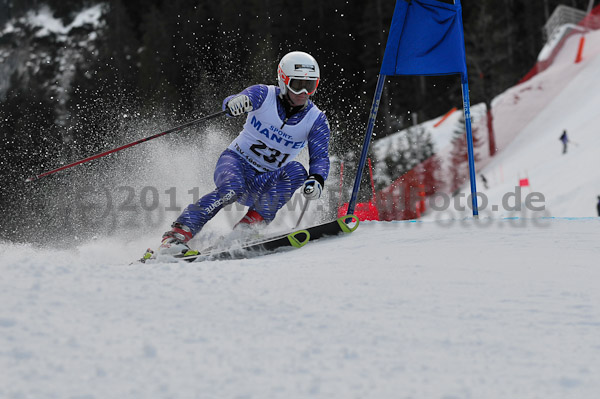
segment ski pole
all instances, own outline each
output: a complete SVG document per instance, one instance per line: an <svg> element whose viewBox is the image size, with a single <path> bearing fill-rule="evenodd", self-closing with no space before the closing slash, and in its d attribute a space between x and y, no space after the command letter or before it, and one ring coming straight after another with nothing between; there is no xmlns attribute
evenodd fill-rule
<svg viewBox="0 0 600 399"><path fill-rule="evenodd" d="M309 199L305 199L305 202L299 218L295 226L294 225L294 229L298 228L308 207L310 201Z"/></svg>
<svg viewBox="0 0 600 399"><path fill-rule="evenodd" d="M55 173L72 167L81 164L91 161L122 150L142 143L154 139L199 123L205 121L215 118L222 115L226 114L227 110L224 110L183 124L175 127L168 130L136 141L111 150L91 156L89 157L64 166L43 173L26 179L25 182L30 182Z"/></svg>

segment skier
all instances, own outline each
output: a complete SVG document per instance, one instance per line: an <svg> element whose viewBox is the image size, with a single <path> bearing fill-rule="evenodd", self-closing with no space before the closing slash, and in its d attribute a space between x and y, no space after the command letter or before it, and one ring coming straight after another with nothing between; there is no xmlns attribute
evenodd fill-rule
<svg viewBox="0 0 600 399"><path fill-rule="evenodd" d="M600 218L600 196L598 196L598 200L597 209L598 215Z"/></svg>
<svg viewBox="0 0 600 399"><path fill-rule="evenodd" d="M223 102L223 110L227 110L229 115L234 117L247 113L246 120L242 130L235 140L223 152L217 162L214 174L215 190L200 198L198 202L187 207L172 225L172 229L164 234L157 254L175 254L192 255L198 253L189 249L187 243L226 205L237 202L249 207L248 212L233 229L269 223L275 218L277 211L289 201L296 190L303 185L302 194L309 200L320 198L330 165L328 151L330 130L326 115L308 98L316 93L320 78L319 66L312 56L304 52L294 51L285 55L278 64L278 86L261 84L248 87L238 94L227 97ZM309 153L309 172L294 159L307 145ZM146 252L145 259L152 255Z"/></svg>
<svg viewBox="0 0 600 399"><path fill-rule="evenodd" d="M567 136L567 132L565 129L559 139L562 141L563 145L563 153L564 155L567 151L567 145L569 141L568 137Z"/></svg>
<svg viewBox="0 0 600 399"><path fill-rule="evenodd" d="M482 174L480 174L483 184L485 189L488 189L489 188L487 178Z"/></svg>

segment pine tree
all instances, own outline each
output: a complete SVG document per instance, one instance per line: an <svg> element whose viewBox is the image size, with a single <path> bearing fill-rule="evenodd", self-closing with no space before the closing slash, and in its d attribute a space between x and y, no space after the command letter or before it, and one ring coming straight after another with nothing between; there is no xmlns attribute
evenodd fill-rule
<svg viewBox="0 0 600 399"><path fill-rule="evenodd" d="M457 128L454 133L454 137L452 141L452 146L449 170L450 178L450 191L454 192L465 184L466 181L469 174L468 161L468 150L466 134L466 127L464 117L461 117L458 123ZM475 162L479 161L479 156L476 150L481 146L481 141L476 127L472 128L474 159Z"/></svg>
<svg viewBox="0 0 600 399"><path fill-rule="evenodd" d="M156 6L151 6L144 16L142 26L143 38L140 56L139 81L138 86L141 90L141 94L146 105L150 107L158 105L177 103L178 97L177 89L169 81L179 73L178 64L179 60L173 51L174 44L167 25L167 16Z"/></svg>
<svg viewBox="0 0 600 399"><path fill-rule="evenodd" d="M99 44L98 58L94 64L96 78L99 82L105 96L110 96L117 99L127 92L133 92L136 86L137 74L137 57L139 46L131 19L121 0L113 0L103 16L105 25L101 32L101 37Z"/></svg>
<svg viewBox="0 0 600 399"><path fill-rule="evenodd" d="M421 125L408 128L405 134L401 136L392 138L393 143L383 158L376 162L377 177L376 184L376 188L381 189L387 186L391 183L428 159L434 154L434 148L430 133Z"/></svg>

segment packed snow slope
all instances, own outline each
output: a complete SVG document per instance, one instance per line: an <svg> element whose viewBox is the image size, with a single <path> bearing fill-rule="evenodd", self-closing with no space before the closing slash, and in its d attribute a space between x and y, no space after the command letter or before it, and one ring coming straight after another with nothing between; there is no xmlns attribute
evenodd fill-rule
<svg viewBox="0 0 600 399"><path fill-rule="evenodd" d="M570 36L550 68L526 82L510 89L497 98L493 104L495 125L502 151L481 170L491 184L487 190L479 180L477 189L485 193L491 204L500 204L505 193L514 191L520 179L528 178L530 187L523 187L524 196L532 192L541 193L545 200L546 214L553 216L597 216L596 207L600 193L600 164L599 160L600 138L600 80L598 76L600 69L600 30L586 34L583 62L574 64L581 35ZM564 129L570 140L567 153L562 155L562 143L558 140ZM502 137L513 136L513 131L518 133L515 138L507 142Z"/></svg>
<svg viewBox="0 0 600 399"><path fill-rule="evenodd" d="M0 398L281 398L553 398L594 399L600 390L600 314L598 218L584 219L500 219L435 222L366 222L349 236L323 239L300 249L245 260L127 266L137 246L105 241L86 245L72 251L40 250L7 244L1 245L0 358Z"/></svg>
<svg viewBox="0 0 600 399"><path fill-rule="evenodd" d="M63 250L40 245L0 244L0 398L449 398L595 399L600 391L600 271L599 220L592 212L599 189L597 152L600 100L598 32L588 36L584 63L564 65L563 70L574 73L563 88L541 93L547 103L525 123L515 139L482 170L490 179L489 204L499 208L476 220L452 206L420 222L367 222L348 236L320 240L300 249L243 260L128 265L148 246L156 245L160 230L104 237ZM532 213L510 210L523 201L504 206L502 200L525 175L544 198L545 209ZM536 94L535 88L562 78L552 67L530 81L519 99ZM558 137L564 127L577 143L564 156Z"/></svg>

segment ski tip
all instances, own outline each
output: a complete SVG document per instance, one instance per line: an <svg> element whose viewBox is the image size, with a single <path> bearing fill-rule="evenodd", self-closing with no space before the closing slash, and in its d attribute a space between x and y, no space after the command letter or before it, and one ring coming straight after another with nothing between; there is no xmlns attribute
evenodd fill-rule
<svg viewBox="0 0 600 399"><path fill-rule="evenodd" d="M359 218L356 215L352 214L348 214L346 215L341 217L337 219L337 221L342 231L346 233L350 233L356 230L357 229L360 222Z"/></svg>

